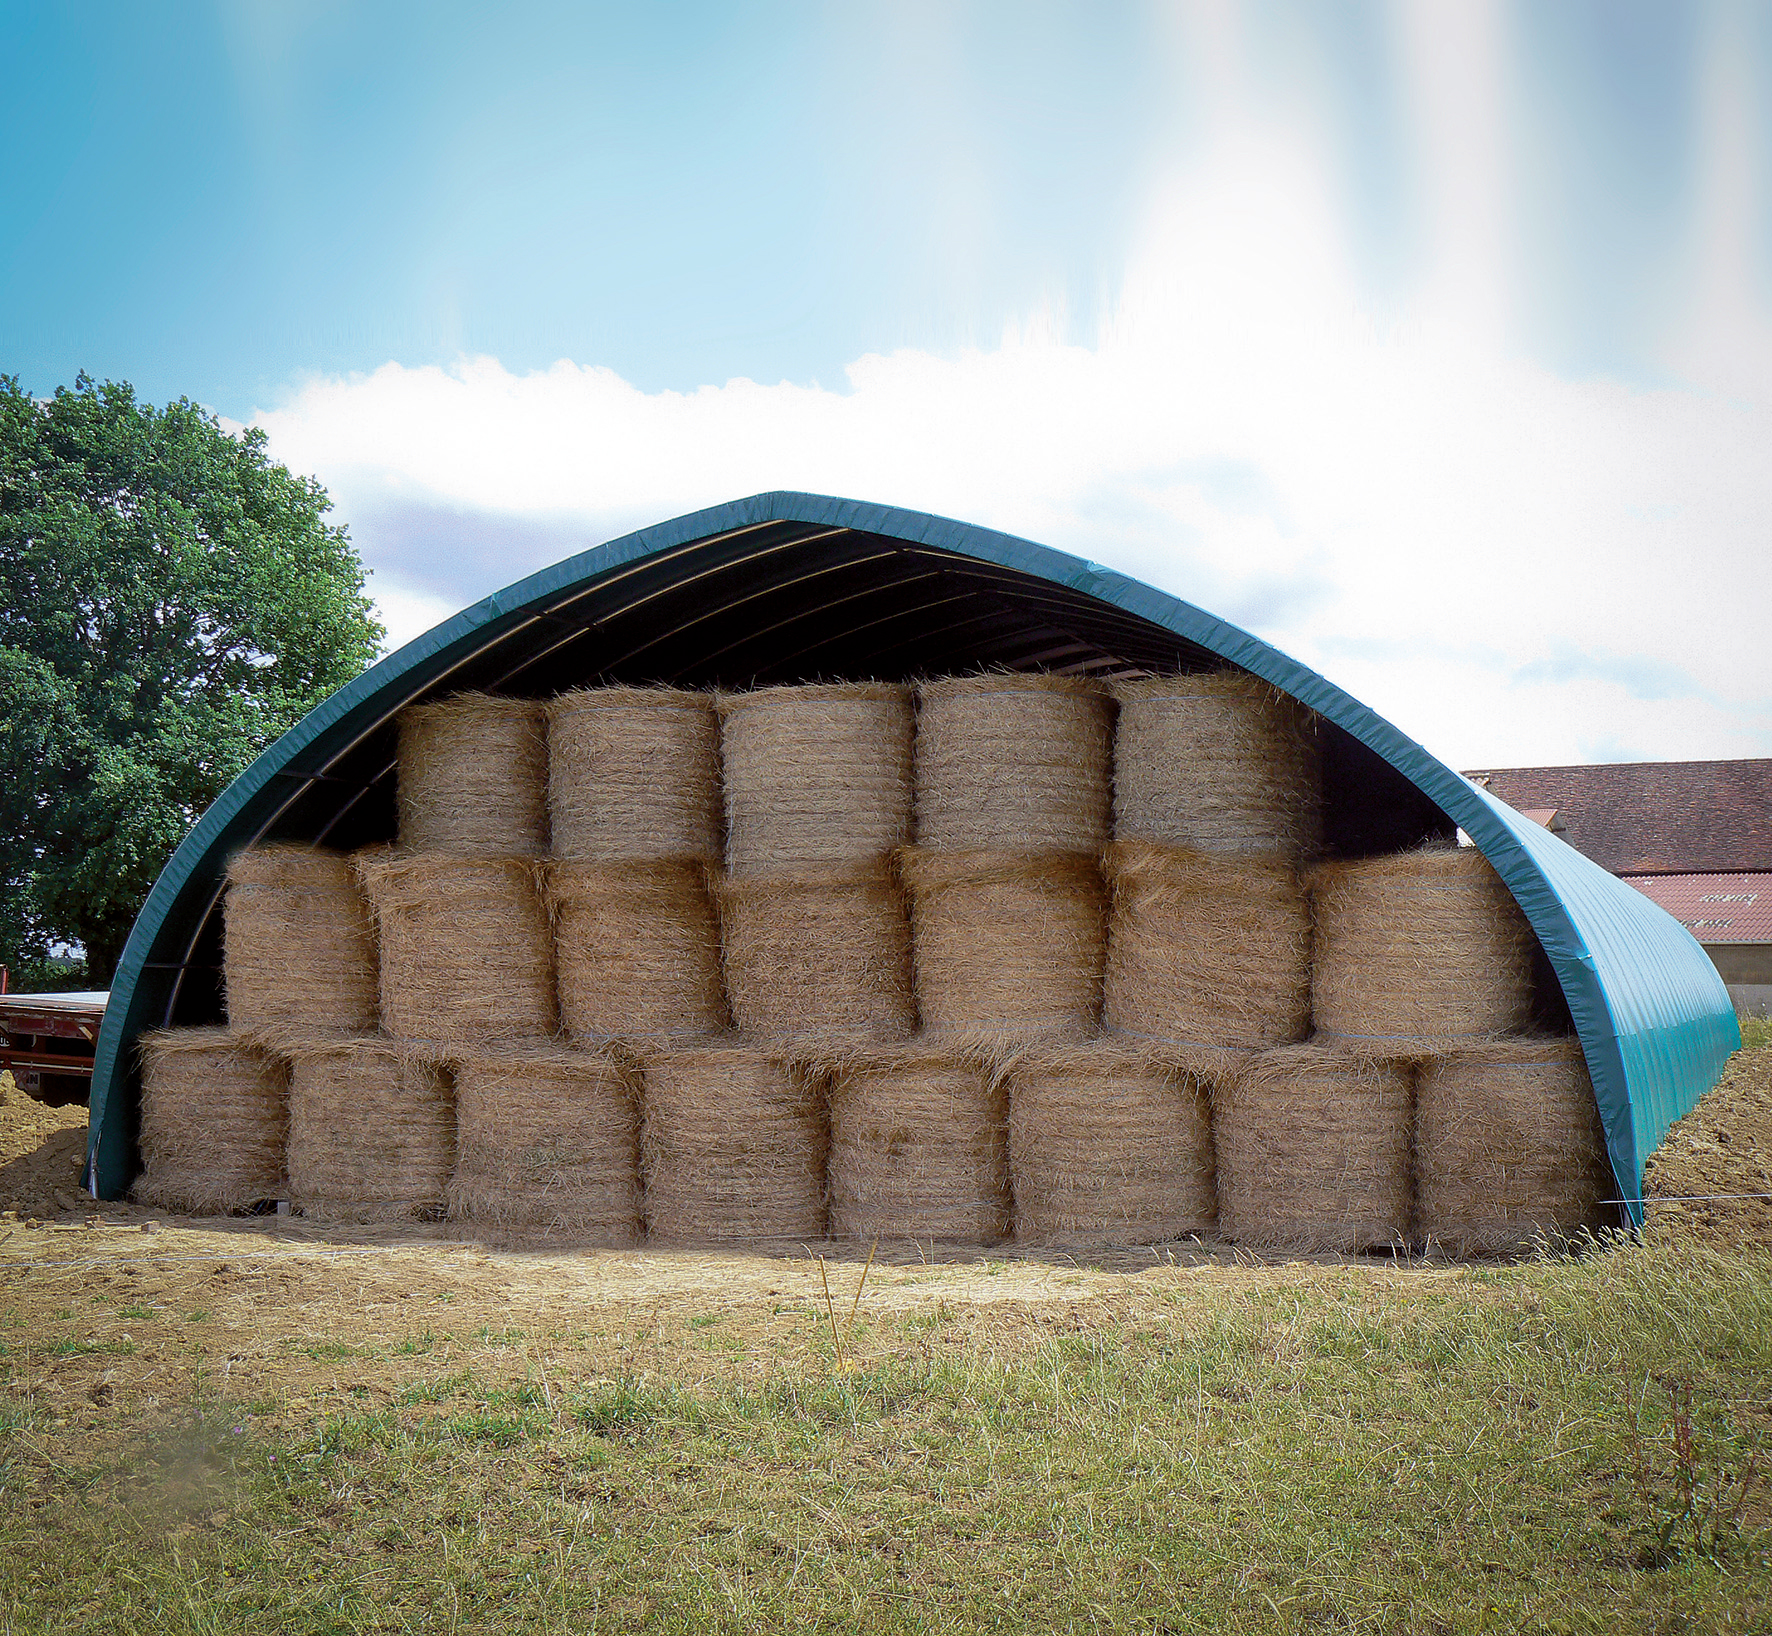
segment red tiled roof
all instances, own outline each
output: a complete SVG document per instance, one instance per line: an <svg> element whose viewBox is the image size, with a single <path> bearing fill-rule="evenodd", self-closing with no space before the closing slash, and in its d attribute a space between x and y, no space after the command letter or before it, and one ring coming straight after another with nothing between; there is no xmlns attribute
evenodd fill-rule
<svg viewBox="0 0 1772 1636"><path fill-rule="evenodd" d="M1704 872L1772 871L1772 758L1754 760L1626 763L1472 771L1465 774L1517 810L1534 814L1554 808L1557 833L1593 860L1618 874L1682 874Z"/></svg>
<svg viewBox="0 0 1772 1636"><path fill-rule="evenodd" d="M1703 944L1772 943L1772 873L1623 876L1627 882L1677 918Z"/></svg>

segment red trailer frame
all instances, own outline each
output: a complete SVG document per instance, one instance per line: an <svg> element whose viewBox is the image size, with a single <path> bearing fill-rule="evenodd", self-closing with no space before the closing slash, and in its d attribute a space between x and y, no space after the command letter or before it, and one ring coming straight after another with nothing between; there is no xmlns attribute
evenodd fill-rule
<svg viewBox="0 0 1772 1636"><path fill-rule="evenodd" d="M109 994L103 991L9 995L0 987L0 1069L10 1070L19 1089L41 1100L64 1102L88 1100L94 1053Z"/></svg>

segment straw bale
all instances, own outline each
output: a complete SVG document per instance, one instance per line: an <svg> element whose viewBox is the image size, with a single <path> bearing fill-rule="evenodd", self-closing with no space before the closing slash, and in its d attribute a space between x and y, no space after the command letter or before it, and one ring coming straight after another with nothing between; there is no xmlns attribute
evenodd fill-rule
<svg viewBox="0 0 1772 1636"><path fill-rule="evenodd" d="M637 1107L629 1071L609 1053L531 1049L464 1054L454 1061L458 1159L447 1192L449 1217L499 1226L559 1231L614 1246L636 1243L641 1229Z"/></svg>
<svg viewBox="0 0 1772 1636"><path fill-rule="evenodd" d="M643 1085L642 1162L645 1215L652 1238L670 1241L746 1241L821 1238L825 1225L824 1175L828 1133L824 1108L812 1080L793 1066L781 1051L742 1042L675 1050L646 1051L640 1058Z"/></svg>
<svg viewBox="0 0 1772 1636"><path fill-rule="evenodd" d="M442 1217L455 1156L455 1111L451 1082L438 1057L399 1042L374 1038L305 1041L288 1037L282 1044L290 1059L288 1162L289 1196L295 1207L309 1217L346 1221L375 1221Z"/></svg>
<svg viewBox="0 0 1772 1636"><path fill-rule="evenodd" d="M828 1169L831 1232L834 1236L908 1238L991 1244L1006 1237L1011 1226L1006 1089L977 1054L965 1050L918 1043L898 1048L833 1056L820 1063L828 1082L831 1145Z"/></svg>
<svg viewBox="0 0 1772 1636"><path fill-rule="evenodd" d="M1500 1036L1525 1028L1531 1013L1533 934L1510 894L1486 860L1473 848L1441 848L1321 865L1308 882L1314 910L1313 1012L1317 1029L1375 1055L1400 1054Z"/></svg>
<svg viewBox="0 0 1772 1636"><path fill-rule="evenodd" d="M1144 1244L1215 1232L1217 1213L1208 1086L1200 1077L1178 1071L1151 1052L1103 1040L1076 1045L1035 1047L1012 1058L1005 1071L1009 1092L1009 1141L1017 1240L1065 1244Z"/></svg>
<svg viewBox="0 0 1772 1636"><path fill-rule="evenodd" d="M1060 853L943 852L917 847L901 852L901 870L911 893L917 1003L924 1029L933 1032L1081 1035L1093 1032L1099 1018L1106 936L1105 892L1094 856Z"/></svg>
<svg viewBox="0 0 1772 1636"><path fill-rule="evenodd" d="M724 1029L727 1021L721 982L719 933L704 864L695 860L635 860L614 863L557 861L546 870L548 900L553 919L561 1020L568 1037L586 1041L624 1035L700 1036Z"/></svg>
<svg viewBox="0 0 1772 1636"><path fill-rule="evenodd" d="M283 1194L288 1088L285 1064L226 1028L205 1027L149 1032L140 1037L142 1072L139 1145L145 1169L131 1191L137 1201L182 1213L216 1213L242 1209Z"/></svg>
<svg viewBox="0 0 1772 1636"><path fill-rule="evenodd" d="M540 701L466 693L408 707L399 715L397 756L399 843L404 851L490 857L542 854L548 850L547 787L547 744L543 705Z"/></svg>
<svg viewBox="0 0 1772 1636"><path fill-rule="evenodd" d="M892 1040L911 1033L916 1025L908 909L890 864L882 863L794 873L767 879L731 878L719 884L726 990L738 1029L757 1038L791 1035L850 1035Z"/></svg>
<svg viewBox="0 0 1772 1636"><path fill-rule="evenodd" d="M1412 1103L1410 1070L1403 1064L1366 1060L1315 1042L1278 1048L1253 1058L1244 1071L1215 1088L1214 1111L1220 1235L1234 1242L1295 1250L1349 1253L1406 1242L1412 1225L1411 1148Z"/></svg>
<svg viewBox="0 0 1772 1636"><path fill-rule="evenodd" d="M1418 1075L1416 1097L1417 1234L1452 1255L1496 1254L1529 1250L1540 1232L1555 1241L1602 1225L1601 1199L1615 1195L1598 1110L1579 1041L1572 1038L1533 1038L1464 1047L1428 1058Z"/></svg>
<svg viewBox="0 0 1772 1636"><path fill-rule="evenodd" d="M1110 910L1104 990L1104 1025L1110 1030L1150 1038L1244 1049L1265 1049L1303 1039L1310 1031L1310 917L1305 893L1292 868L1282 862L1228 857L1136 841L1121 841L1106 849Z"/></svg>
<svg viewBox="0 0 1772 1636"><path fill-rule="evenodd" d="M354 856L373 909L380 946L380 1007L384 1031L397 1038L469 1043L551 1036L556 1028L552 937L533 859L479 859L435 855L405 856L377 847Z"/></svg>
<svg viewBox="0 0 1772 1636"><path fill-rule="evenodd" d="M1320 851L1322 835L1320 760L1312 713L1264 682L1239 670L1118 680L1110 685L1120 704L1115 737L1114 798L1115 835L1233 856L1303 862Z"/></svg>
<svg viewBox="0 0 1772 1636"><path fill-rule="evenodd" d="M909 689L900 685L849 683L770 687L718 696L727 822L727 868L734 877L766 876L805 866L852 863L881 858L909 839L911 826L913 713Z"/></svg>
<svg viewBox="0 0 1772 1636"><path fill-rule="evenodd" d="M718 860L723 845L719 764L719 726L711 695L677 688L610 686L569 691L547 704L548 794L552 850L556 857L594 860L688 858Z"/></svg>
<svg viewBox="0 0 1772 1636"><path fill-rule="evenodd" d="M916 748L917 842L923 849L1013 851L1095 851L1108 839L1111 795L1112 700L1099 683L1080 677L1001 673L925 681L919 688Z"/></svg>
<svg viewBox="0 0 1772 1636"><path fill-rule="evenodd" d="M229 863L225 903L224 974L228 1017L235 1028L304 1027L316 1032L364 1033L377 1027L377 963L375 937L368 906L348 857L302 845L266 845L237 853Z"/></svg>

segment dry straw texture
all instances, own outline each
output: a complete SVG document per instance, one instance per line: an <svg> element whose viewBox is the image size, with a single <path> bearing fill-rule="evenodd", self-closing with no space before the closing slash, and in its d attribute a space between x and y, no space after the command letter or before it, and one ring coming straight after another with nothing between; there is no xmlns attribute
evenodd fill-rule
<svg viewBox="0 0 1772 1636"><path fill-rule="evenodd" d="M1417 1217L1419 1235L1450 1254L1501 1254L1529 1249L1540 1232L1555 1241L1601 1225L1601 1199L1614 1196L1596 1103L1579 1042L1573 1039L1526 1039L1462 1048L1427 1060L1418 1078L1416 1123Z"/></svg>
<svg viewBox="0 0 1772 1636"><path fill-rule="evenodd" d="M1099 869L1092 855L936 851L916 847L901 853L901 869L912 896L917 1000L923 1027L929 1031L1078 1036L1092 1032L1099 1018L1106 936L1105 894Z"/></svg>
<svg viewBox="0 0 1772 1636"><path fill-rule="evenodd" d="M923 849L1016 851L1095 851L1108 839L1111 783L1112 701L1100 684L1082 678L1008 673L934 680L919 687L916 747L917 842Z"/></svg>
<svg viewBox="0 0 1772 1636"><path fill-rule="evenodd" d="M377 1027L377 955L369 908L349 857L297 845L267 845L240 852L229 862L225 906L224 970L228 1018L236 1029L303 1027L315 1032L365 1033Z"/></svg>
<svg viewBox="0 0 1772 1636"><path fill-rule="evenodd" d="M1106 863L1111 905L1104 991L1104 1026L1145 1038L1262 1050L1302 1039L1310 1032L1311 930L1307 899L1294 871L1284 863L1238 859L1139 842L1117 842L1108 849Z"/></svg>
<svg viewBox="0 0 1772 1636"><path fill-rule="evenodd" d="M407 708L399 717L398 750L399 843L404 851L496 857L546 853L548 846L547 807L547 743L542 702L467 693Z"/></svg>
<svg viewBox="0 0 1772 1636"><path fill-rule="evenodd" d="M822 1103L813 1084L778 1052L742 1043L649 1052L641 1058L643 1085L642 1165L645 1182L645 1211L650 1235L660 1240L741 1242L822 1237L825 1223L824 1181L827 1129Z"/></svg>
<svg viewBox="0 0 1772 1636"><path fill-rule="evenodd" d="M1002 1240L1011 1229L1006 1091L975 1054L918 1045L878 1053L860 1053L827 1061L831 1142L829 1161L830 1227L834 1236L906 1238L982 1244Z"/></svg>
<svg viewBox="0 0 1772 1636"><path fill-rule="evenodd" d="M633 861L619 863L556 862L547 868L547 889L554 925L558 992L562 1025L569 1036L580 1041L631 1035L698 1037L724 1028L727 1018L721 983L719 933L703 863L690 860Z"/></svg>
<svg viewBox="0 0 1772 1636"><path fill-rule="evenodd" d="M283 1063L224 1028L197 1028L148 1033L141 1036L142 1073L140 1147L145 1169L132 1191L138 1201L178 1212L205 1213L238 1210L283 1194L288 1075Z"/></svg>
<svg viewBox="0 0 1772 1636"><path fill-rule="evenodd" d="M1098 1041L1076 1046L1034 1048L1013 1058L1005 1069L1010 1093L1010 1146L1017 1240L1062 1244L1144 1244L1215 1232L1217 1211L1208 1088L1198 1077L1177 1071L1147 1052Z"/></svg>
<svg viewBox="0 0 1772 1636"><path fill-rule="evenodd" d="M552 851L556 857L593 860L691 858L718 860L722 846L718 721L710 695L680 689L613 686L567 692L547 704L548 790Z"/></svg>
<svg viewBox="0 0 1772 1636"><path fill-rule="evenodd" d="M440 1216L455 1158L455 1116L450 1078L436 1059L387 1040L365 1039L350 1041L285 1041L290 1060L288 1171L291 1202L306 1215L353 1222Z"/></svg>
<svg viewBox="0 0 1772 1636"><path fill-rule="evenodd" d="M636 1243L641 1227L637 1108L628 1070L606 1053L537 1050L464 1054L455 1062L457 1162L447 1193L450 1217L501 1227L541 1229L609 1245Z"/></svg>
<svg viewBox="0 0 1772 1636"><path fill-rule="evenodd" d="M470 1043L551 1036L556 1028L552 938L532 859L473 859L431 855L410 857L372 848L354 858L374 910L380 945L380 1008L384 1031L398 1038Z"/></svg>
<svg viewBox="0 0 1772 1636"><path fill-rule="evenodd" d="M1315 919L1313 1010L1316 1028L1373 1054L1399 1053L1505 1035L1524 1027L1530 1016L1532 933L1511 896L1486 860L1474 848L1426 850L1320 866L1310 881Z"/></svg>
<svg viewBox="0 0 1772 1636"><path fill-rule="evenodd" d="M1220 1235L1234 1242L1296 1250L1348 1253L1407 1241L1412 1225L1411 1148L1412 1102L1410 1072L1404 1065L1369 1061L1314 1043L1280 1048L1254 1058L1245 1071L1216 1087L1214 1113Z"/></svg>
<svg viewBox="0 0 1772 1636"><path fill-rule="evenodd" d="M845 1035L894 1040L914 1031L916 1024L907 904L890 865L881 863L767 879L730 879L719 885L726 989L737 1028L753 1036Z"/></svg>
<svg viewBox="0 0 1772 1636"><path fill-rule="evenodd" d="M1122 680L1111 684L1120 705L1115 738L1115 835L1122 840L1140 839L1233 856L1304 861L1319 851L1322 831L1319 757L1311 713L1258 679L1240 672L1209 673Z"/></svg>
<svg viewBox="0 0 1772 1636"><path fill-rule="evenodd" d="M909 839L911 822L913 709L907 687L872 683L772 687L719 696L727 825L727 867L734 877L766 876L811 865L845 864L878 859Z"/></svg>

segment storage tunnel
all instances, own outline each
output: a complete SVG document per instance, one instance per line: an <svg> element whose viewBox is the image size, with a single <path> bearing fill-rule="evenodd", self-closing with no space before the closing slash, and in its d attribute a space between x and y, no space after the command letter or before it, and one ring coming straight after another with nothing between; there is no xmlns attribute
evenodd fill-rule
<svg viewBox="0 0 1772 1636"><path fill-rule="evenodd" d="M304 841L347 850L395 835L395 716L412 702L468 689L541 698L575 686L614 682L738 686L810 680L901 679L989 667L1104 676L1241 667L1320 714L1326 847L1331 856L1365 857L1464 831L1494 866L1535 930L1542 952L1536 1003L1541 1021L1574 1026L1587 1060L1620 1198L1639 1222L1642 1165L1666 1131L1714 1082L1741 1039L1727 991L1693 936L1649 900L1455 772L1335 685L1242 630L1132 578L1022 539L943 518L853 500L773 491L637 531L534 574L449 619L366 671L269 747L203 816L162 872L133 928L115 975L93 1074L87 1181L95 1198L121 1197L139 1168L137 1039L145 1030L222 1021L222 892L228 857L258 841Z"/></svg>

